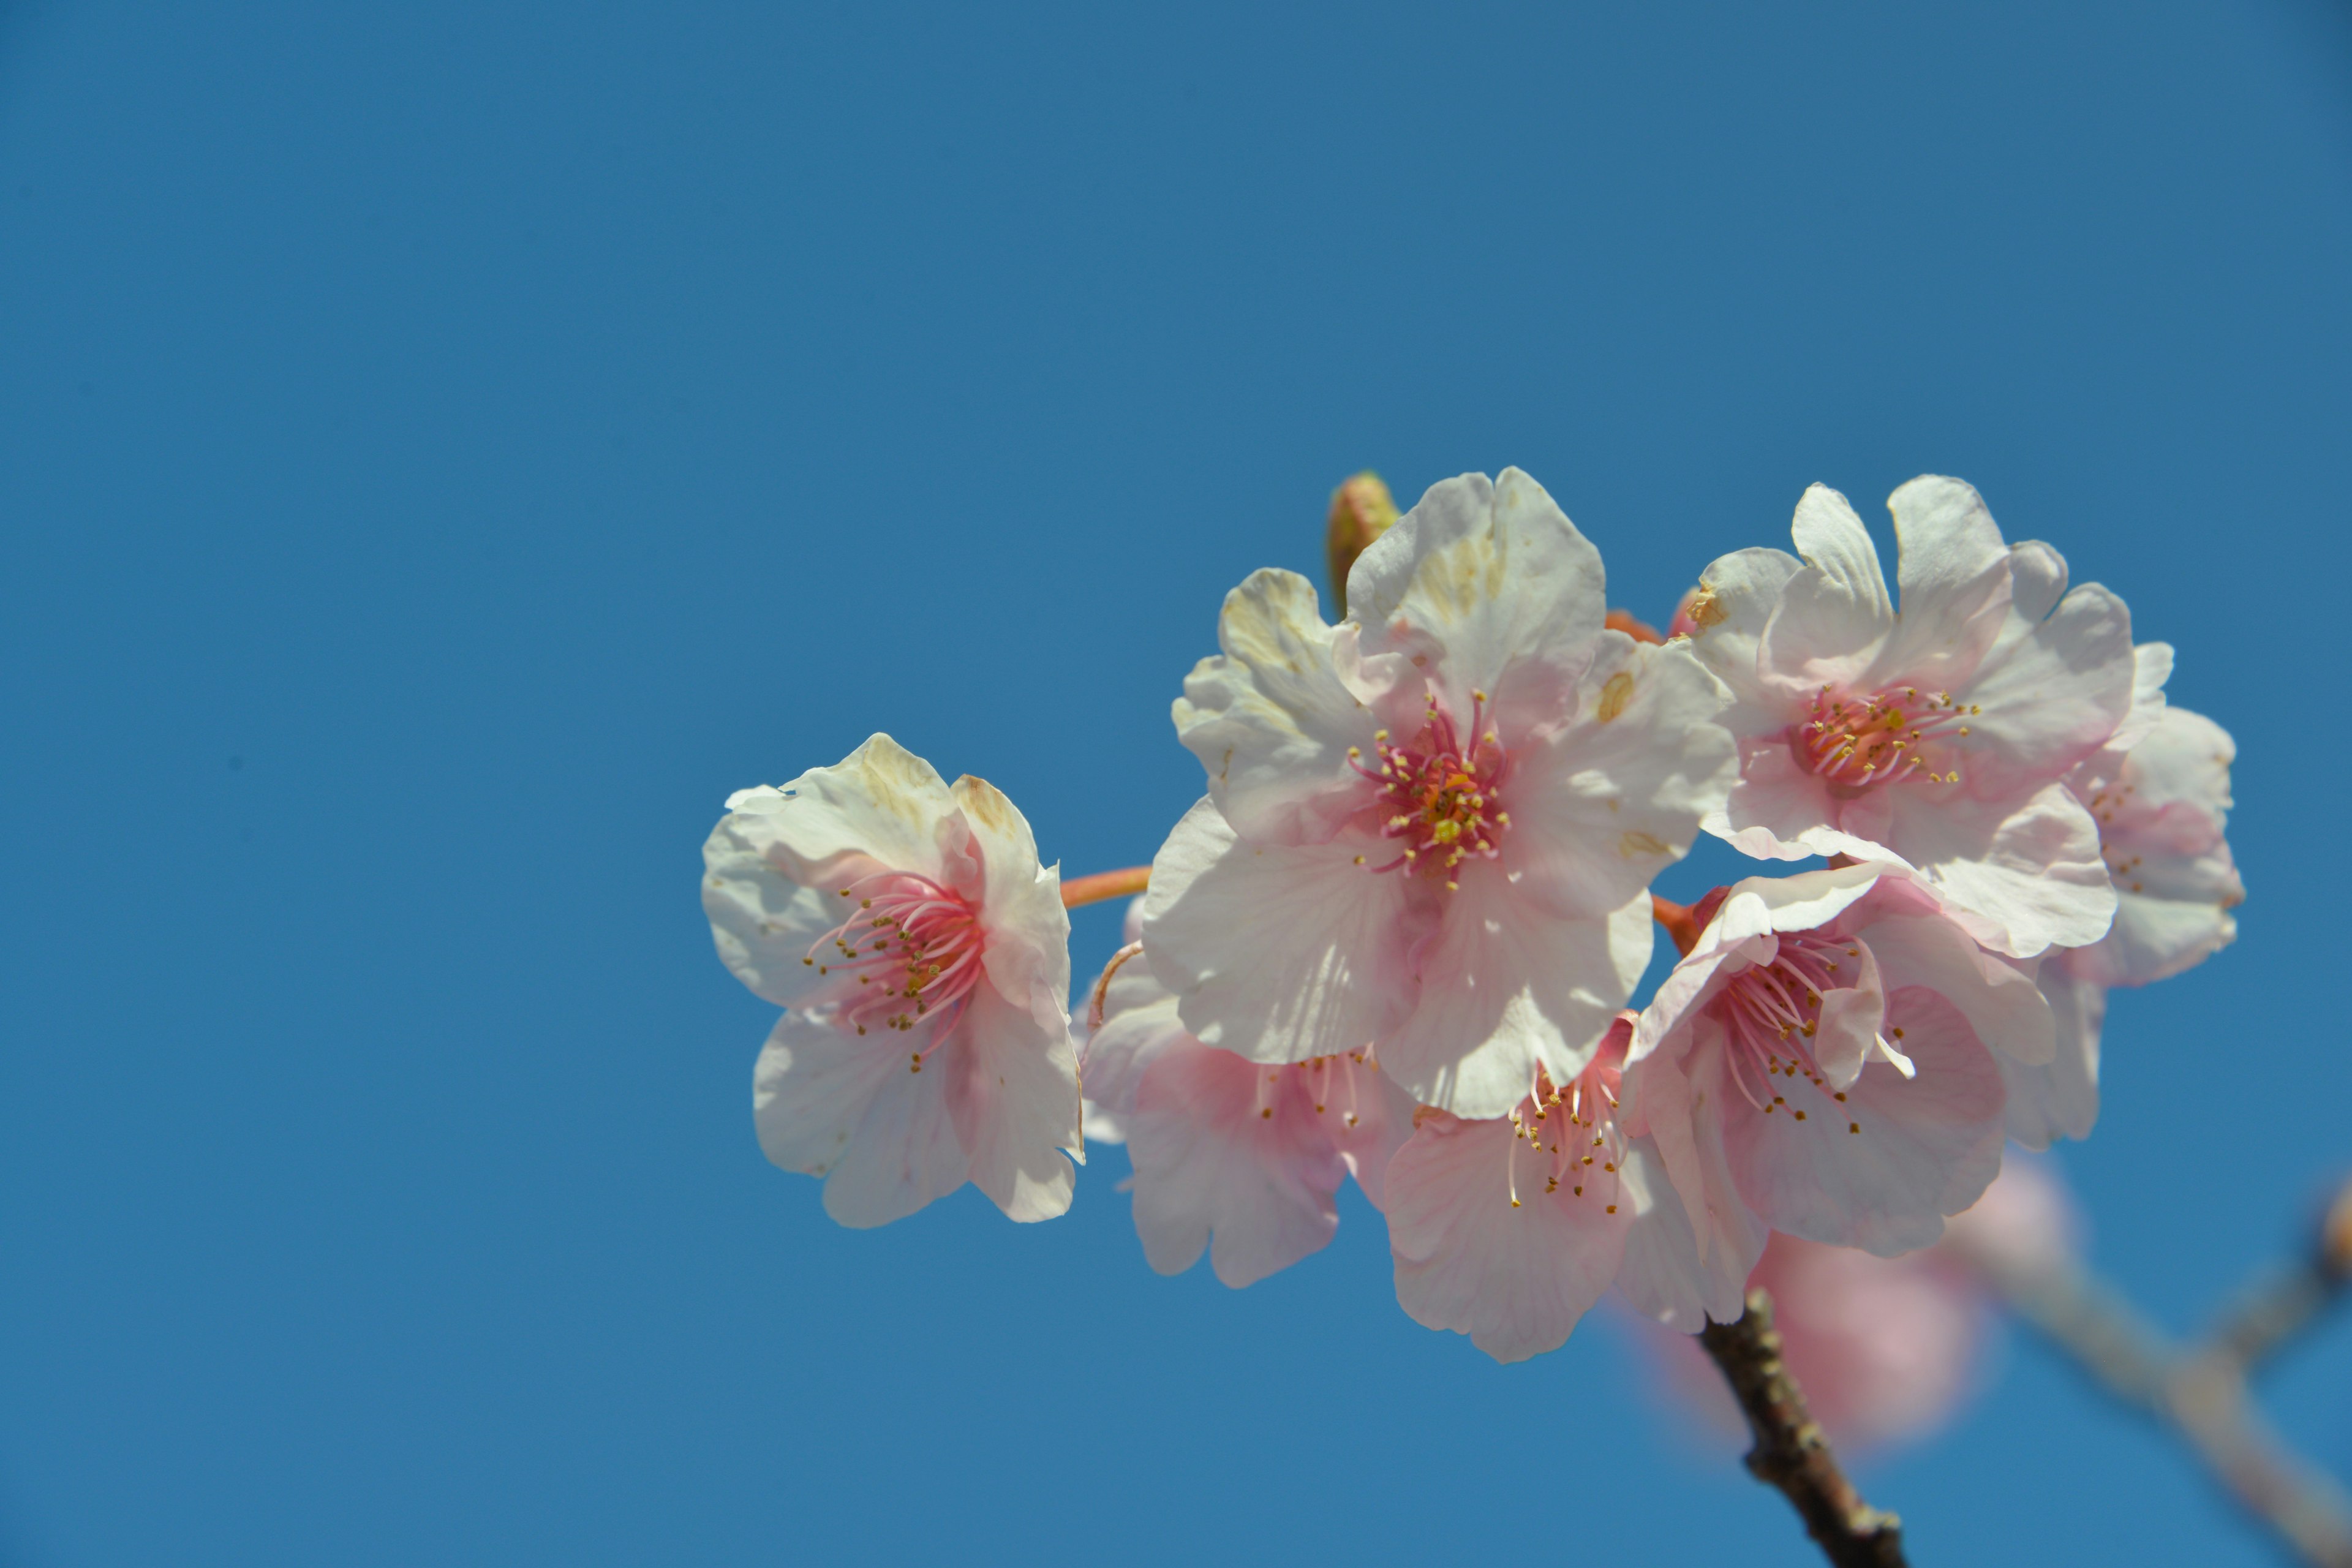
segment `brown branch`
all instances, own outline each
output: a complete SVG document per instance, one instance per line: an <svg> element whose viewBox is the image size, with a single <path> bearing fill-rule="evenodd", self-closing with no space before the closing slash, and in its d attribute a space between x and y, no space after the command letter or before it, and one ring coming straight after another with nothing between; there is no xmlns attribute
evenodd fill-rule
<svg viewBox="0 0 2352 1568"><path fill-rule="evenodd" d="M2248 1294L2200 1347L2180 1347L2147 1322L2115 1291L2070 1258L2026 1258L1957 1243L1956 1248L2017 1313L2068 1354L2117 1400L2146 1414L2182 1439L2236 1501L2305 1561L2320 1568L2352 1568L2352 1500L2336 1482L2301 1459L2272 1430L2248 1397L2247 1375L2344 1293L2347 1273L2340 1215L2352 1214L2352 1186L2337 1198L2309 1259Z"/></svg>
<svg viewBox="0 0 2352 1568"><path fill-rule="evenodd" d="M1866 1504L1838 1465L1824 1434L1811 1415L1801 1391L1782 1362L1780 1339L1772 1325L1772 1303L1765 1290L1749 1290L1743 1317L1730 1324L1708 1323L1698 1341L1723 1372L1749 1426L1754 1443L1744 1462L1757 1479L1780 1490L1798 1510L1810 1534L1835 1568L1905 1568L1898 1519Z"/></svg>

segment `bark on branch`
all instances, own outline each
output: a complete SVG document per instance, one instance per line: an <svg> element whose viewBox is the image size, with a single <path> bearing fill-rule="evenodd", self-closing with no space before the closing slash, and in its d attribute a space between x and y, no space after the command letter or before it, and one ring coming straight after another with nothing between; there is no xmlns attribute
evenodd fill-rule
<svg viewBox="0 0 2352 1568"><path fill-rule="evenodd" d="M1745 1461L1751 1474L1787 1495L1830 1563L1840 1568L1906 1568L1898 1519L1867 1505L1845 1476L1783 1363L1769 1296L1759 1289L1748 1292L1744 1316L1730 1324L1708 1323L1698 1341L1723 1372L1749 1426L1754 1443Z"/></svg>

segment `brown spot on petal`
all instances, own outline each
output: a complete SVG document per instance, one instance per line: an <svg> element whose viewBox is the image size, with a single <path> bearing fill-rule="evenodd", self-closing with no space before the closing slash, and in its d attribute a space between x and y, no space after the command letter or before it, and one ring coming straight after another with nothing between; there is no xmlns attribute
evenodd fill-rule
<svg viewBox="0 0 2352 1568"><path fill-rule="evenodd" d="M1655 837L1645 832L1635 830L1622 834L1620 842L1621 854L1629 858L1643 856L1660 856L1669 854L1671 847Z"/></svg>
<svg viewBox="0 0 2352 1568"><path fill-rule="evenodd" d="M1702 630L1719 624L1727 618L1727 612L1721 606L1718 596L1712 588L1703 586L1687 605L1686 613L1693 624Z"/></svg>

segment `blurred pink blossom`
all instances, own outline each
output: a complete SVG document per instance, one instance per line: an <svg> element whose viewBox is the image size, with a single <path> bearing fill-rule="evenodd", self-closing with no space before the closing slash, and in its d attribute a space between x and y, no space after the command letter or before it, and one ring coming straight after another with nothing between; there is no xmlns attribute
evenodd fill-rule
<svg viewBox="0 0 2352 1568"><path fill-rule="evenodd" d="M1863 1451L1918 1440L1946 1425L1980 1384L1993 1307L1971 1258L1997 1258L2025 1267L2061 1262L2077 1247L2077 1216L2065 1188L2050 1162L2013 1155L1977 1205L1950 1221L1945 1239L1933 1247L1889 1259L1775 1234L1751 1276L1750 1285L1770 1292L1784 1355L1813 1413L1842 1452ZM1718 1432L1738 1433L1742 1425L1719 1373L1690 1337L1649 1327L1644 1336L1678 1402Z"/></svg>

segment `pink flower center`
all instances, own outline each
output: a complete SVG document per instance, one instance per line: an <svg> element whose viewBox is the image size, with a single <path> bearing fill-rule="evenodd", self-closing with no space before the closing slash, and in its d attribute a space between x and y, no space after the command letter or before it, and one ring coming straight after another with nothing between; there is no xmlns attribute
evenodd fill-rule
<svg viewBox="0 0 2352 1568"><path fill-rule="evenodd" d="M1499 784L1508 761L1493 729L1481 729L1486 693L1476 691L1466 745L1448 714L1431 697L1425 724L1409 742L1393 744L1386 729L1375 732L1378 768L1364 764L1360 749L1350 748L1351 766L1377 786L1382 837L1402 841L1402 855L1373 870L1417 869L1430 875L1444 875L1448 888L1455 888L1453 873L1466 858L1495 858L1501 833L1509 826L1508 814L1501 809Z"/></svg>
<svg viewBox="0 0 2352 1568"><path fill-rule="evenodd" d="M1775 1080L1801 1079L1842 1105L1848 1096L1832 1089L1822 1072L1811 1044L1818 1033L1824 994L1839 988L1840 960L1859 959L1860 948L1812 931L1779 933L1777 956L1769 963L1750 965L1733 975L1708 1005L1729 1036L1727 1063L1732 1080L1750 1104L1769 1114L1789 1107L1783 1096L1775 1092ZM1807 1110L1794 1108L1790 1112L1799 1122L1808 1120Z"/></svg>
<svg viewBox="0 0 2352 1568"><path fill-rule="evenodd" d="M1622 1042L1611 1040L1585 1070L1563 1086L1555 1086L1540 1068L1532 1091L1509 1116L1515 1138L1510 1147L1508 1180L1512 1207L1521 1206L1517 1167L1522 1141L1529 1147L1548 1195L1565 1189L1574 1200L1591 1196L1611 1214L1617 1214L1623 1147L1616 1119L1622 1079Z"/></svg>
<svg viewBox="0 0 2352 1568"><path fill-rule="evenodd" d="M1956 702L1948 693L1923 693L1911 687L1889 688L1873 694L1838 695L1828 686L1814 696L1809 716L1790 728L1788 741L1800 763L1834 786L1855 790L1916 778L1933 783L1957 783L1959 775L1950 763L1951 741L1970 734L1965 720L1979 709Z"/></svg>
<svg viewBox="0 0 2352 1568"><path fill-rule="evenodd" d="M984 940L977 914L962 897L918 874L886 870L840 889L841 897L859 900L856 912L815 942L803 963L818 966L821 974L844 973L839 1016L864 1036L870 1026L908 1031L924 1020L937 1023L923 1050L913 1053L912 1071L920 1071L924 1057L944 1037L981 976ZM836 952L820 966L816 953L829 942Z"/></svg>

